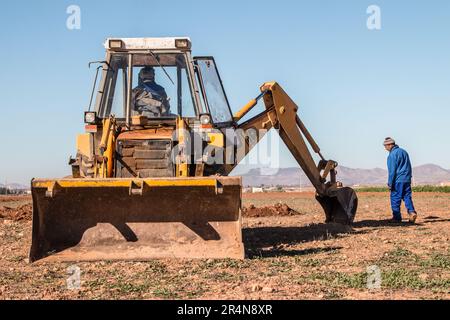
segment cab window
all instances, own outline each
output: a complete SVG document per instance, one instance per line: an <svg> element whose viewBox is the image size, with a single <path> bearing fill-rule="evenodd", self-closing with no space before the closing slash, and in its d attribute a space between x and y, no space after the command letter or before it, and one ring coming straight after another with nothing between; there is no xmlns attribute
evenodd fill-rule
<svg viewBox="0 0 450 320"><path fill-rule="evenodd" d="M168 53L147 53L143 54L133 54L132 63L131 115L142 115L152 118L164 117L169 118L181 115L185 117L196 117L196 110L191 88L184 54ZM118 118L125 118L128 92L128 72L129 54L125 53L112 54L106 76L104 91L102 98L98 105L98 115L103 119L113 114Z"/></svg>

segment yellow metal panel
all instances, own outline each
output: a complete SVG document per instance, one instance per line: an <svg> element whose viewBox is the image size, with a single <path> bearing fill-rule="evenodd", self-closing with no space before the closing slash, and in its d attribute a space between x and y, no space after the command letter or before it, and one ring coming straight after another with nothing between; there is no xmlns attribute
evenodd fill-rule
<svg viewBox="0 0 450 320"><path fill-rule="evenodd" d="M108 138L107 147L105 154L108 160L107 165L107 177L112 177L113 175L114 162L115 158L114 156L115 150L115 139L113 130L112 128Z"/></svg>
<svg viewBox="0 0 450 320"><path fill-rule="evenodd" d="M47 188L52 187L55 183L59 186L65 188L77 188L94 187L92 188L99 187L126 187L130 186L131 180L121 180L123 181L117 180L112 181L104 180L100 180L87 179L83 180L72 180L74 181L66 180L44 181L37 181L33 182L33 188Z"/></svg>
<svg viewBox="0 0 450 320"><path fill-rule="evenodd" d="M76 139L77 148L77 152L87 157L91 157L91 153L92 147L91 141L92 141L90 133L83 133L85 134L81 134L77 135L77 141Z"/></svg>
<svg viewBox="0 0 450 320"><path fill-rule="evenodd" d="M181 146L185 144L185 138L184 134L187 127L187 126L184 120L180 117L178 117L177 120L178 140L179 146ZM188 175L188 165L184 159L178 159L176 166L176 176L179 177L187 177Z"/></svg>
<svg viewBox="0 0 450 320"><path fill-rule="evenodd" d="M208 144L215 147L223 148L224 146L224 136L222 133L218 132L210 132L212 133L207 133L207 135L210 141Z"/></svg>
<svg viewBox="0 0 450 320"><path fill-rule="evenodd" d="M177 177L187 177L188 175L188 164L184 163L177 165Z"/></svg>
<svg viewBox="0 0 450 320"><path fill-rule="evenodd" d="M204 179L200 180L192 179L184 179L182 180L179 179L175 180L146 180L143 182L152 187L157 187L178 186L209 186L216 187L217 185L217 180L213 179Z"/></svg>
<svg viewBox="0 0 450 320"><path fill-rule="evenodd" d="M53 188L56 183L59 187L66 188L81 188L112 187L129 187L132 183L139 184L144 183L150 187L168 187L193 186L215 187L219 184L216 179L200 179L191 178L187 179L91 179L55 180L33 181L33 188Z"/></svg>

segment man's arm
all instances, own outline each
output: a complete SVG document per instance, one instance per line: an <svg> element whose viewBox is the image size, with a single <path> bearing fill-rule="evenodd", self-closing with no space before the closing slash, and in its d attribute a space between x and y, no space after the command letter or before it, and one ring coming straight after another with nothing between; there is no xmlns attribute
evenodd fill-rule
<svg viewBox="0 0 450 320"><path fill-rule="evenodd" d="M133 89L131 95L131 103L130 107L132 114L136 113L140 113L140 107L138 104L138 102L142 95L143 90L141 88L137 87Z"/></svg>
<svg viewBox="0 0 450 320"><path fill-rule="evenodd" d="M391 190L393 188L393 184L395 179L397 168L397 163L395 155L391 153L388 157L387 161L388 171L388 186Z"/></svg>

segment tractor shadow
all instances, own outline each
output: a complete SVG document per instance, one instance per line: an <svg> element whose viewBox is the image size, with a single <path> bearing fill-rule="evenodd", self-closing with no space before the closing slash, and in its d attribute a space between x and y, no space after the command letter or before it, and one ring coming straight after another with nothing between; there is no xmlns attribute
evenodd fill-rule
<svg viewBox="0 0 450 320"><path fill-rule="evenodd" d="M332 247L311 249L299 250L285 250L284 247L314 241L323 241L350 234L360 234L367 231L355 231L352 227L338 224L312 224L312 225L297 227L263 227L247 228L243 229L243 239L246 250L247 257L264 257L287 256L295 256L311 254L342 249L339 247Z"/></svg>

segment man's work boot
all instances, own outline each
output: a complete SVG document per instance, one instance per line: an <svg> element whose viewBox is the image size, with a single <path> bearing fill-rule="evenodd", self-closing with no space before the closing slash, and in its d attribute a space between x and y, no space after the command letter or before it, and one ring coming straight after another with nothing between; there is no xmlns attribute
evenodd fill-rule
<svg viewBox="0 0 450 320"><path fill-rule="evenodd" d="M417 217L417 213L416 212L413 212L409 213L409 222L413 224L416 222Z"/></svg>
<svg viewBox="0 0 450 320"><path fill-rule="evenodd" d="M392 215L392 219L388 220L389 223L397 224L402 223L402 217L400 212L393 212Z"/></svg>

